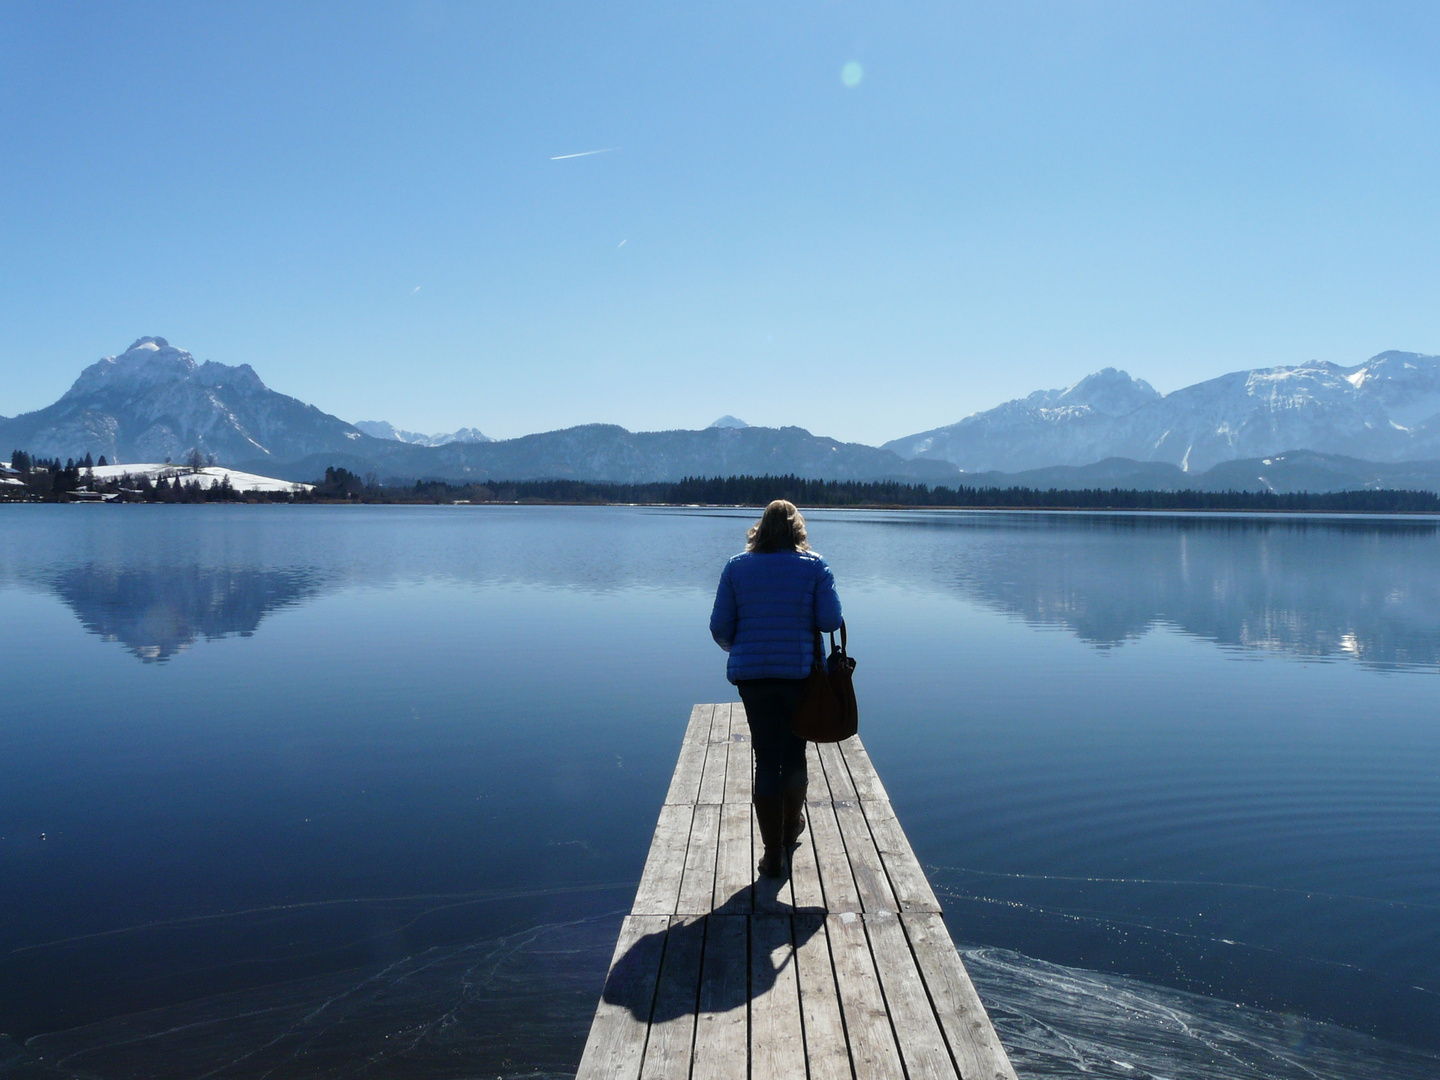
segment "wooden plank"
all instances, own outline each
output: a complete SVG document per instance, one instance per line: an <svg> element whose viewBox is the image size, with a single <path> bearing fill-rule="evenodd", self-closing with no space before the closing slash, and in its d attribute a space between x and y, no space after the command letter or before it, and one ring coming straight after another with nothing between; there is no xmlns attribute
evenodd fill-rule
<svg viewBox="0 0 1440 1080"><path fill-rule="evenodd" d="M848 766L838 744L828 743L818 745L817 749L829 787L831 798L837 801L844 800L855 801L858 797L851 778Z"/></svg>
<svg viewBox="0 0 1440 1080"><path fill-rule="evenodd" d="M809 788L808 799L831 798L830 790L824 772L816 744L807 742L806 748L807 770Z"/></svg>
<svg viewBox="0 0 1440 1080"><path fill-rule="evenodd" d="M932 913L907 913L900 917L954 1060L964 1080L1016 1080L1016 1073L977 994L940 916Z"/></svg>
<svg viewBox="0 0 1440 1080"><path fill-rule="evenodd" d="M707 919L695 1035L692 1080L735 1080L746 1076L748 1041L748 918L743 916L710 915Z"/></svg>
<svg viewBox="0 0 1440 1080"><path fill-rule="evenodd" d="M714 897L721 811L720 805L702 804L694 808L682 879L676 910L678 915L702 915L711 911Z"/></svg>
<svg viewBox="0 0 1440 1080"><path fill-rule="evenodd" d="M826 910L826 900L816 848L817 833L814 821L816 805L828 809L830 802L830 791L815 743L806 743L808 785L806 813L807 826L792 857L791 874L792 893L796 910L809 909ZM833 867L837 874L837 896L842 906L853 891L853 879L847 889L839 889L839 866L837 861ZM829 910L860 910L857 902L848 906L837 907ZM825 835L833 840L838 840L838 830L833 829ZM832 812L830 824L834 826Z"/></svg>
<svg viewBox="0 0 1440 1080"><path fill-rule="evenodd" d="M791 856L791 870L789 880L792 892L792 901L796 911L809 910L824 911L825 900L814 849L814 830L808 824L812 812L807 804L806 812L807 826Z"/></svg>
<svg viewBox="0 0 1440 1080"><path fill-rule="evenodd" d="M715 705L709 737L709 741L713 743L728 743L732 729L733 718L737 707L736 703L721 703Z"/></svg>
<svg viewBox="0 0 1440 1080"><path fill-rule="evenodd" d="M714 704L694 705L681 748L680 753L665 801L671 803L692 804L696 801L715 706Z"/></svg>
<svg viewBox="0 0 1440 1080"><path fill-rule="evenodd" d="M675 913L684 868L689 835L694 809L687 805L672 804L662 806L647 860L632 909L632 915L671 915Z"/></svg>
<svg viewBox="0 0 1440 1080"><path fill-rule="evenodd" d="M830 912L859 912L863 907L835 816L833 805L828 799L815 799L808 802L809 832L812 838L825 909Z"/></svg>
<svg viewBox="0 0 1440 1080"><path fill-rule="evenodd" d="M820 1080L1015 1080L1015 1073L941 920L937 900L860 741L806 748L810 779L807 831L793 853L788 880L755 880L758 835L751 806L752 754L742 706L729 703L694 707L631 912L625 920L578 1074L581 1080L717 1080L724 1078Z"/></svg>
<svg viewBox="0 0 1440 1080"><path fill-rule="evenodd" d="M879 912L866 915L864 919L888 1012L900 1050L908 1080L957 1080L958 1075L914 959L898 915L892 912Z"/></svg>
<svg viewBox="0 0 1440 1080"><path fill-rule="evenodd" d="M861 902L866 912L897 911L898 906L862 810L857 802L836 800L834 810Z"/></svg>
<svg viewBox="0 0 1440 1080"><path fill-rule="evenodd" d="M751 802L753 767L753 750L747 726L732 724L727 763L724 798L724 802L747 803Z"/></svg>
<svg viewBox="0 0 1440 1080"><path fill-rule="evenodd" d="M630 1080L639 1076L669 918L631 915L623 920L608 978L590 1030L576 1080Z"/></svg>
<svg viewBox="0 0 1440 1080"><path fill-rule="evenodd" d="M697 802L704 804L718 804L724 801L725 776L729 750L729 743L712 741L708 744L701 781L697 795Z"/></svg>
<svg viewBox="0 0 1440 1080"><path fill-rule="evenodd" d="M849 1052L841 1016L824 917L818 914L797 914L792 921L796 953L796 966L805 1036L805 1048L810 1080L853 1080Z"/></svg>
<svg viewBox="0 0 1440 1080"><path fill-rule="evenodd" d="M712 900L713 910L730 914L748 914L751 909L751 885L755 876L755 865L752 855L751 806L744 804L724 804L720 809L720 823L714 893Z"/></svg>
<svg viewBox="0 0 1440 1080"><path fill-rule="evenodd" d="M806 1076L805 1046L801 1019L797 973L789 916L757 916L751 920L750 962L750 1080L795 1080Z"/></svg>
<svg viewBox="0 0 1440 1080"><path fill-rule="evenodd" d="M860 804L888 877L900 911L941 912L941 907L888 800L864 800Z"/></svg>
<svg viewBox="0 0 1440 1080"><path fill-rule="evenodd" d="M670 920L653 1006L641 1073L641 1080L689 1080L704 935L703 916L677 917Z"/></svg>
<svg viewBox="0 0 1440 1080"><path fill-rule="evenodd" d="M853 913L827 915L826 926L834 967L838 997L844 1019L855 1076L864 1080L902 1080L904 1074L861 917Z"/></svg>
<svg viewBox="0 0 1440 1080"><path fill-rule="evenodd" d="M868 752L858 737L853 737L837 745L849 768L850 777L858 797L863 800L888 800L888 794L878 775Z"/></svg>

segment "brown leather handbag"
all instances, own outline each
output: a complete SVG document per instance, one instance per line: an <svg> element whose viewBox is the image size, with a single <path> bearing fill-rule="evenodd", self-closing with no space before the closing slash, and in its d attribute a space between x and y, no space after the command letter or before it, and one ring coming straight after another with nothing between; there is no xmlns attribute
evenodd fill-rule
<svg viewBox="0 0 1440 1080"><path fill-rule="evenodd" d="M814 632L814 658L812 670L806 681L805 692L791 719L791 732L802 739L819 743L841 741L856 734L858 727L858 713L852 678L856 662L847 652L845 624L842 619L838 646L834 632L829 633L831 652L827 663L823 650L822 632L817 628Z"/></svg>

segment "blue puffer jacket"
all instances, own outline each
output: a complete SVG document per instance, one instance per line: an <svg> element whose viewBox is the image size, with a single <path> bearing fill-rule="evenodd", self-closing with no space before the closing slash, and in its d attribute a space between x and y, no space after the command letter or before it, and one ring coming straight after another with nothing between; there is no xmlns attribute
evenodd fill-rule
<svg viewBox="0 0 1440 1080"><path fill-rule="evenodd" d="M730 559L722 572L710 623L711 634L719 645L730 653L726 673L730 682L761 678L805 678L813 663L813 630L817 627L823 631L837 630L841 622L841 607L831 571L820 554L812 552L745 552Z"/></svg>

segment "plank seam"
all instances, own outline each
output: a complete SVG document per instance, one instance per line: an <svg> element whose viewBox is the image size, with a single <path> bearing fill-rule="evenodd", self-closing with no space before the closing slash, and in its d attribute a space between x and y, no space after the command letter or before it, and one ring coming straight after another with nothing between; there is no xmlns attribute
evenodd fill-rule
<svg viewBox="0 0 1440 1080"><path fill-rule="evenodd" d="M897 886L885 853L881 848L868 812L866 808L867 800L857 798L857 803L876 852L887 882L894 897L897 913L903 909L902 892ZM918 857L915 864L924 874L924 868L918 862ZM893 816L893 804L888 804L891 805Z"/></svg>
<svg viewBox="0 0 1440 1080"><path fill-rule="evenodd" d="M746 1053L746 1079L750 1080L753 1069L753 1052L752 1043L754 1030L753 1015L753 971L754 923L753 916L745 917L745 943L746 997L746 1037L745 1041ZM752 889L752 909L753 907L753 887Z"/></svg>
<svg viewBox="0 0 1440 1080"><path fill-rule="evenodd" d="M797 943L797 932L793 914L786 919L790 930L791 960L795 965L798 1016L800 1025L801 1041L806 1071L806 1080L810 1078L809 1048L805 1020L804 989L801 979Z"/></svg>
<svg viewBox="0 0 1440 1080"><path fill-rule="evenodd" d="M690 1080L694 1073L696 1048L699 1034L699 1026L698 1022L702 989L704 984L705 970L704 960L710 925L710 916L704 916L701 934L699 976L696 981L694 1006L693 1010L695 1021L691 1026L691 1043L688 1067L686 1071L686 1080Z"/></svg>
<svg viewBox="0 0 1440 1080"><path fill-rule="evenodd" d="M865 907L864 899L861 893L860 882L855 874L854 863L845 838L845 832L839 821L839 816L836 810L836 796L830 781L824 756L817 753L817 759L820 763L822 773L826 778L826 782L830 805L829 812L835 823L836 832L844 858L845 867L855 887L855 899L861 910ZM820 870L822 893L827 912L830 908L831 900L829 890L825 888L823 870ZM817 841L814 845L817 862L819 868L819 845ZM866 821L868 831L868 818ZM881 863L883 869L883 857Z"/></svg>
<svg viewBox="0 0 1440 1080"><path fill-rule="evenodd" d="M908 929L900 917L899 911L903 906L901 899L901 893L897 886L885 853L881 851L867 807L870 800L859 797L859 790L854 781L854 772L848 758L842 752L840 756L851 779L851 786L855 788L860 809L872 842L875 846L881 866L892 893L895 897L897 910L895 917L900 927L922 988L926 997L956 1076L961 1077L959 1064L944 1025L939 1022L939 1012L931 989L927 981ZM905 1059L905 1050L892 1014L888 997L882 980L878 978L879 966L876 962L877 979L886 1008L887 1016L894 1034L902 1068L908 1080L909 1074L909 1066ZM867 920L865 928L867 944L870 948L873 962L875 962L873 942Z"/></svg>
<svg viewBox="0 0 1440 1080"><path fill-rule="evenodd" d="M859 790L854 781L854 771L851 767L849 760L842 751L839 755L850 778L851 786L856 792L856 802L859 807L891 892L895 899L897 912L903 909L902 894L897 885L884 851L882 851L873 827L867 805L871 801L860 796ZM918 856L915 860L923 875L925 869L918 861ZM893 803L887 799L886 803L891 806L892 816L896 816L893 811Z"/></svg>
<svg viewBox="0 0 1440 1080"><path fill-rule="evenodd" d="M940 1019L940 1012L910 932L905 920L897 914L896 918L900 926L921 984L936 1021L936 1025L943 1041L957 1077L963 1077L958 1058L945 1024ZM951 948L955 948L952 941Z"/></svg>
<svg viewBox="0 0 1440 1080"><path fill-rule="evenodd" d="M855 875L843 828L840 827L838 816L835 812L835 795L833 787L831 787L827 768L825 764L824 756L817 753L817 759L820 763L822 774L826 779L827 791L830 797L830 812L836 820L836 834L840 842L841 848L845 855L845 861L850 870L853 879ZM822 892L828 913L830 903L830 897L824 886L823 871L821 876L822 886ZM864 902L859 893L859 882L856 880L856 899L863 910ZM819 863L819 848L816 844L817 868ZM852 1073L854 1068L852 1059ZM847 1047L848 1045L848 1032L847 1034Z"/></svg>
<svg viewBox="0 0 1440 1080"><path fill-rule="evenodd" d="M830 964L832 982L836 991L836 1007L839 1017L852 1077L858 1077L858 1074L844 1007L841 999L838 972L834 954L834 944L829 933L828 914L820 915L821 925L820 932L825 933L827 954ZM807 1053L807 1071L809 1063Z"/></svg>
<svg viewBox="0 0 1440 1080"><path fill-rule="evenodd" d="M792 894L792 913L784 917L789 936L789 954L786 962L792 969L794 977L796 1015L799 1022L801 1055L805 1065L806 1080L810 1080L810 1065L806 1039L805 1006L803 997L797 935L794 919L794 906Z"/></svg>
<svg viewBox="0 0 1440 1080"><path fill-rule="evenodd" d="M903 1074L906 1080L910 1080L910 1070L906 1058L905 1050L886 991L884 980L881 976L881 968L875 957L875 949L867 916L857 916L861 918L863 932L866 944L876 976L876 982L885 1008L886 1020L890 1027ZM892 915L899 920L899 913ZM947 1053L949 1048L947 1043Z"/></svg>
<svg viewBox="0 0 1440 1080"><path fill-rule="evenodd" d="M637 1065L637 1077L643 1073L645 1058L648 1054L651 1030L652 1030L655 1004L659 994L661 977L664 971L664 961L669 943L669 925L668 920L665 935L656 969L656 975L649 1008L647 1011L645 1035Z"/></svg>

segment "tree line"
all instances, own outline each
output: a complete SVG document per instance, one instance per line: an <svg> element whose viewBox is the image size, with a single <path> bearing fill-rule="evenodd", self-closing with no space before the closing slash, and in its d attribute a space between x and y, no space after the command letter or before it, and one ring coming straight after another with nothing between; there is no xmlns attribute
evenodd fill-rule
<svg viewBox="0 0 1440 1080"><path fill-rule="evenodd" d="M55 502L108 494L118 501L163 502L252 502L414 504L475 503L711 505L760 506L780 497L806 507L1058 509L1400 513L1440 513L1440 494L1431 491L1377 490L1293 493L1102 488L1074 489L923 484L898 481L813 480L791 475L773 476L687 477L675 482L609 483L561 479L456 483L437 479L382 483L374 472L363 476L342 467L328 467L307 492L237 492L226 477L207 487L182 475L157 480L127 475L100 481L87 471L92 467L89 454L79 460L39 459L17 449L10 462L24 481L26 496ZM193 453L188 467L197 471L203 463Z"/></svg>
<svg viewBox="0 0 1440 1080"><path fill-rule="evenodd" d="M725 505L762 506L779 497L808 507L908 507L1041 509L1344 512L1386 513L1405 512L1440 512L1440 494L1428 491L1372 490L1313 493L1170 491L1113 488L1072 490L990 486L984 487L931 485L893 481L823 481L791 476L687 477L679 481L632 484L564 480L504 481L458 484L440 480L418 480L410 484L381 485L372 474L364 479L345 469L327 468L325 478L303 500L384 503L438 503L471 502L590 504Z"/></svg>

